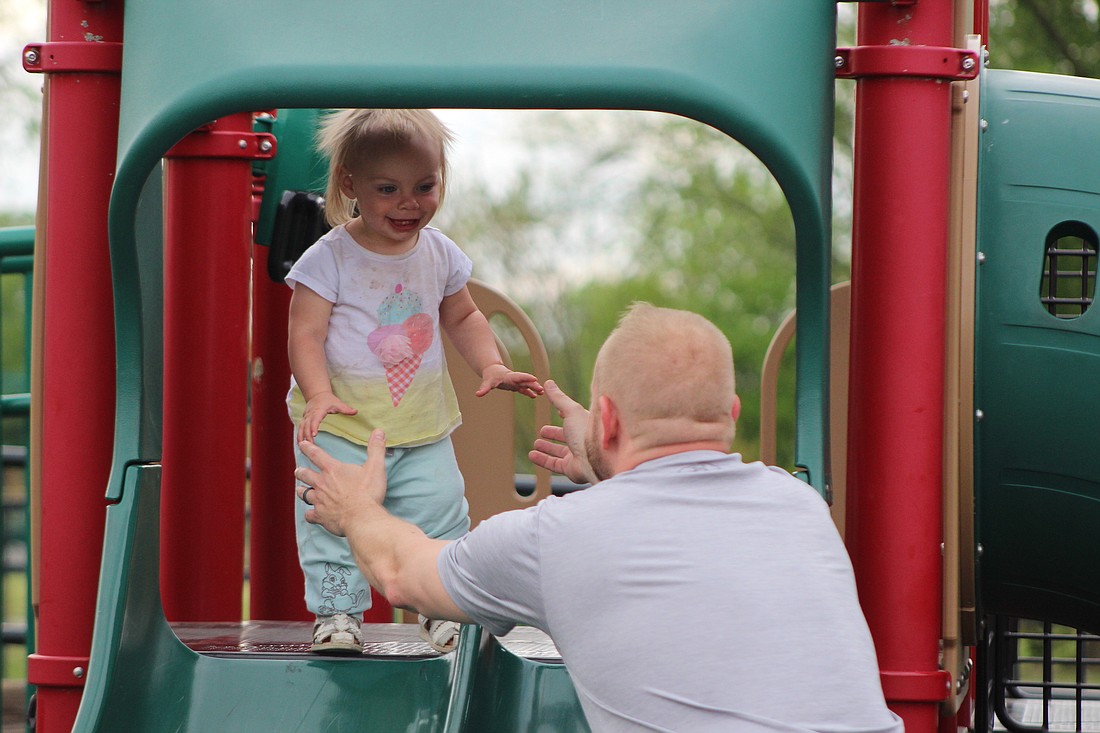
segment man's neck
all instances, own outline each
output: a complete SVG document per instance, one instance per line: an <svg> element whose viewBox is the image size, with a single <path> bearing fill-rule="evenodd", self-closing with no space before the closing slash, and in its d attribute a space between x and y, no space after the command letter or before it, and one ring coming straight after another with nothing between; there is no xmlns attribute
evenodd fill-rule
<svg viewBox="0 0 1100 733"><path fill-rule="evenodd" d="M658 446L649 449L626 451L613 462L614 475L623 472L631 470L646 462L685 452L696 451L714 451L722 453L729 453L729 447L718 441L696 441Z"/></svg>

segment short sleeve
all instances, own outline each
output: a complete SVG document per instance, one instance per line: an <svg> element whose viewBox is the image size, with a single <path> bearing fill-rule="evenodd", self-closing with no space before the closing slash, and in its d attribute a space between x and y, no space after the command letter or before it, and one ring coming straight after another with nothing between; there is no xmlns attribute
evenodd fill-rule
<svg viewBox="0 0 1100 733"><path fill-rule="evenodd" d="M444 287L444 297L453 295L462 289L471 277L473 264L471 259L449 238L437 232L444 243L448 264L448 274L447 281Z"/></svg>
<svg viewBox="0 0 1100 733"><path fill-rule="evenodd" d="M285 279L286 284L293 289L299 282L325 299L333 303L337 302L339 287L339 275L336 256L331 241L323 238L309 247L292 267Z"/></svg>
<svg viewBox="0 0 1100 733"><path fill-rule="evenodd" d="M538 541L539 509L537 505L526 509L507 512L487 519L467 535L447 546L438 559L438 567L443 586L454 602L468 617L496 636L503 636L519 622L546 630L545 607L542 596Z"/></svg>

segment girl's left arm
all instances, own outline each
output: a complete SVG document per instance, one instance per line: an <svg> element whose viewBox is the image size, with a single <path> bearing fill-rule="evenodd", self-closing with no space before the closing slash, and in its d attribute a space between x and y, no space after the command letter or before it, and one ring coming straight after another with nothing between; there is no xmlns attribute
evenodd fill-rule
<svg viewBox="0 0 1100 733"><path fill-rule="evenodd" d="M475 394L480 397L495 388L517 392L533 398L543 393L543 388L534 375L510 370L503 362L494 337L486 318L477 307L470 294L468 288L464 286L460 291L443 298L440 307L440 324L465 360L482 378L482 382Z"/></svg>

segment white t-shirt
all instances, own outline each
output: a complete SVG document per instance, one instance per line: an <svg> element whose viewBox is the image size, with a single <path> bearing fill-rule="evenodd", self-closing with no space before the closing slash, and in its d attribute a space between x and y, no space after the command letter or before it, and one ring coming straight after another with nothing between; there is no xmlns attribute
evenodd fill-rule
<svg viewBox="0 0 1100 733"><path fill-rule="evenodd" d="M517 622L539 627L553 638L570 672L589 722L594 731L808 731L900 733L903 724L885 705L872 640L858 600L850 561L824 502L813 489L784 471L713 451L692 451L652 460L586 490L493 517L440 553L438 566L445 589L463 612L494 634L503 635Z"/></svg>
<svg viewBox="0 0 1100 733"><path fill-rule="evenodd" d="M439 329L439 310L443 298L457 293L467 284L473 264L454 242L431 226L420 231L417 244L408 252L395 256L378 255L357 244L342 225L325 234L304 253L285 279L290 288L302 283L333 305L324 349L334 395L359 411L353 416L332 414L326 417L320 429L365 445L373 428L384 428L389 446L413 446L434 443L452 432L461 422L457 399L448 373ZM300 420L306 403L294 382L287 397L290 414L295 423Z"/></svg>

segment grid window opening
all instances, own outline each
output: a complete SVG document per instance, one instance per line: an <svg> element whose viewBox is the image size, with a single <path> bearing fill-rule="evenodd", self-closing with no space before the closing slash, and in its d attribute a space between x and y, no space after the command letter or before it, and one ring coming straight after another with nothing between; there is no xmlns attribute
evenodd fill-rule
<svg viewBox="0 0 1100 733"><path fill-rule="evenodd" d="M1068 221L1055 226L1046 237L1044 264L1040 289L1040 300L1049 313L1059 318L1069 319L1081 316L1092 304L1095 294L1098 242L1097 234L1092 228L1082 222Z"/></svg>
<svg viewBox="0 0 1100 733"><path fill-rule="evenodd" d="M1019 733L1069 731L1100 732L1100 636L1048 622L997 616L995 624L999 658L996 703L997 729Z"/></svg>

